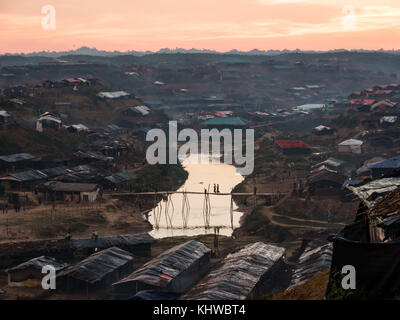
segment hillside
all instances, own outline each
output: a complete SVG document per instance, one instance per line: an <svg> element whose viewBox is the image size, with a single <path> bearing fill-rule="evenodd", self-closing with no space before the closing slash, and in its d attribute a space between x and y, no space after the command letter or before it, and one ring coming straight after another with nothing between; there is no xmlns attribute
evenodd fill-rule
<svg viewBox="0 0 400 320"><path fill-rule="evenodd" d="M291 289L277 294L265 299L269 300L323 300L325 296L326 288L328 283L329 277L329 269L316 275L306 282Z"/></svg>

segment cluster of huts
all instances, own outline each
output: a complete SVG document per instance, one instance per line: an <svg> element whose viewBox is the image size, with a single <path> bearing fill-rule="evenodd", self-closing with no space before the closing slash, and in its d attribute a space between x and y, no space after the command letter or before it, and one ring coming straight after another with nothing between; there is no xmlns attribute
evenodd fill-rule
<svg viewBox="0 0 400 320"><path fill-rule="evenodd" d="M151 257L151 247L155 240L147 234L106 237L95 237L84 239L62 239L63 247L60 243L29 245L26 249L33 247L42 249L28 251L30 255L38 255L15 266L16 261L20 262L25 252L20 250L18 254L10 255L7 263L12 266L7 269L9 286L40 286L43 277L42 268L47 265L53 266L56 272L56 293L76 293L88 296L99 293L115 299L153 300L168 299L242 300L256 297L282 289L290 283L290 273L285 261L285 249L280 247L259 242L240 247L219 262L214 268L211 263L211 249L199 241L191 240L170 248L138 268L142 257ZM56 245L60 250L54 250Z"/></svg>
<svg viewBox="0 0 400 320"><path fill-rule="evenodd" d="M51 197L52 199L73 200L84 200L95 201L101 189L112 190L118 190L123 189L130 190L135 186L136 180L136 175L128 172L123 172L111 173L115 170L111 165L114 156L118 156L127 151L128 146L124 145L103 145L98 151L87 151L79 150L69 156L61 155L56 155L49 157L36 157L27 153L23 153L0 156L0 184L4 185L8 191L34 191L38 194L42 193L44 198Z"/></svg>
<svg viewBox="0 0 400 320"><path fill-rule="evenodd" d="M400 100L400 85L395 83L387 85L377 85L371 88L368 88L358 92L354 92L349 95L347 102L347 106L353 107L357 107L358 111L362 112L366 112L383 111L393 109L397 104Z"/></svg>
<svg viewBox="0 0 400 320"><path fill-rule="evenodd" d="M27 243L1 244L0 249L1 254L7 255L7 259L2 259L2 268L19 262L25 258L35 256L34 258L7 269L9 286L40 286L43 277L42 268L47 265L55 268L56 274L56 281L57 289L69 292L83 292L87 294L104 288L119 280L133 271L133 263L134 257L147 257L151 255L151 245L156 241L149 234L139 234L103 237L69 239L54 241L38 241ZM82 256L87 256L78 263L73 263Z"/></svg>
<svg viewBox="0 0 400 320"><path fill-rule="evenodd" d="M72 87L79 86L86 86L95 85L98 81L97 79L93 78L88 78L79 77L75 78L70 78L59 80L47 80L43 82L42 87L47 88L56 88L69 87L74 86Z"/></svg>

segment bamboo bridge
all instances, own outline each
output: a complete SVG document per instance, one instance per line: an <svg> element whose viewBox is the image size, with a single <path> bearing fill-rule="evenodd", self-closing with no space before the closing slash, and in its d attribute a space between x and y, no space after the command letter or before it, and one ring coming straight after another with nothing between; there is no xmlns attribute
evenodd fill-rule
<svg viewBox="0 0 400 320"><path fill-rule="evenodd" d="M253 196L253 208L255 208L257 203L257 197L268 197L272 200L281 198L286 193L259 193L255 192L251 193L241 192L210 192L206 188L203 192L199 191L188 191L184 190L164 191L138 192L129 192L111 193L111 196L119 197L122 196L132 196L136 197L147 196L154 196L154 202L153 209L143 213L147 220L150 212L152 212L154 219L154 228L159 229L161 218L164 212L166 225L167 229L173 228L172 219L175 211L175 207L171 198L172 195L177 194L182 194L181 212L182 220L182 226L184 229L188 228L188 223L190 211L190 202L188 196L191 195L203 195L204 197L202 211L205 229L210 228L211 209L212 209L210 198L210 196L230 196L231 199L230 204L230 220L232 229L234 228L233 221L234 196ZM159 200L159 196L163 198L164 202Z"/></svg>

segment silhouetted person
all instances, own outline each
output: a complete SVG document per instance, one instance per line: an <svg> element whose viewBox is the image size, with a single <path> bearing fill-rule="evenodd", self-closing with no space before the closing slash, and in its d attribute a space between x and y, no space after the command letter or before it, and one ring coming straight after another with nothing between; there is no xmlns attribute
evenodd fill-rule
<svg viewBox="0 0 400 320"><path fill-rule="evenodd" d="M97 240L98 240L98 234L96 231L92 233L92 239Z"/></svg>

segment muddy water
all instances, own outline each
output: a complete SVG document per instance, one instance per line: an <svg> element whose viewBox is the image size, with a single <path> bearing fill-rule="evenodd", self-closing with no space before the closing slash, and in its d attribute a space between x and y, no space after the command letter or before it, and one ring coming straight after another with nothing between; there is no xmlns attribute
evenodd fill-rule
<svg viewBox="0 0 400 320"><path fill-rule="evenodd" d="M234 228L239 227L239 220L243 213L238 211L237 205L233 202L233 229L230 211L231 211L231 199L230 195L218 195L214 194L214 184L219 184L219 189L220 193L230 193L236 185L243 181L244 177L239 174L234 166L229 164L195 161L198 157L192 157L182 163L188 174L188 178L184 184L178 191L184 191L201 192L204 194L188 194L187 199L190 207L186 220L182 214L182 207L184 196L181 194L174 194L170 196L170 201L163 200L159 202L156 208L150 213L149 220L152 224L154 229L150 234L156 238L176 236L190 236L204 234L214 233L214 227L220 227L219 234L228 236L232 234ZM211 210L209 217L209 228L206 227L204 212L204 201L205 203L204 189L209 189L209 201ZM184 227L185 220L188 224ZM166 207L169 208L166 214Z"/></svg>

